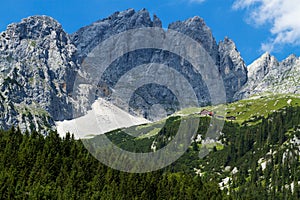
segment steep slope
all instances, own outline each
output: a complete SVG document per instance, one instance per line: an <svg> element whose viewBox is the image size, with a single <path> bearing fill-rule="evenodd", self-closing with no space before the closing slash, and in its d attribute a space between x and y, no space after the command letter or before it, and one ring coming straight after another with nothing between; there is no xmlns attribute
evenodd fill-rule
<svg viewBox="0 0 300 200"><path fill-rule="evenodd" d="M300 94L300 72L300 59L295 56L296 55L291 55L283 61L279 62L277 60L274 56L272 56L267 52L258 59L251 64L248 68L248 80L244 87L235 95L235 98L238 99L246 98L252 95L264 93L273 93L277 94L284 93Z"/></svg>
<svg viewBox="0 0 300 200"><path fill-rule="evenodd" d="M210 28L206 25L204 20L201 18L197 16L193 17L183 21L178 21L170 24L167 29L171 29L177 31L186 35L192 38L196 41L200 43L204 49L208 52L214 61L217 62L218 58L218 47L212 33Z"/></svg>
<svg viewBox="0 0 300 200"><path fill-rule="evenodd" d="M261 123L263 118L265 119L274 113L280 110L285 110L289 107L297 108L300 104L300 95L273 95L269 95L259 96L255 96L250 98L237 101L226 105L226 115L222 117L224 117L225 121L229 121L233 122L237 124L246 124L249 126L253 126ZM216 112L220 105L216 106L210 106L199 108L190 108L184 109L176 113L169 117L157 122L153 123L146 124L138 126L129 127L129 128L124 127L121 129L114 131L114 133L119 133L123 132L128 133L133 133L137 131L143 132L143 134L134 139L149 138L154 137L158 134L160 129L165 125L167 120L180 121L179 118L183 118L196 117L204 118L208 117L199 113L204 109ZM236 118L234 119L226 119L226 116L233 116Z"/></svg>
<svg viewBox="0 0 300 200"><path fill-rule="evenodd" d="M54 124L53 120L72 119L72 107L68 99L68 95L72 90L72 85L75 77L76 61L73 55L75 51L76 47L72 45L68 35L64 31L59 23L50 17L44 16L35 16L24 19L19 23L9 25L6 31L2 32L0 38L0 85L1 89L0 94L1 98L0 127L6 129L12 125L19 126L23 129L41 129L45 126L50 127Z"/></svg>
<svg viewBox="0 0 300 200"><path fill-rule="evenodd" d="M73 43L77 48L77 55L80 60L84 59L97 45L106 39L114 35L131 29L147 27L157 27L161 28L162 24L159 18L155 14L153 17L153 21L151 20L150 15L148 11L144 9L137 12L133 9L129 9L121 12L116 12L110 16L104 19L97 21L92 24L87 26L80 29L76 32L71 35L70 36Z"/></svg>
<svg viewBox="0 0 300 200"><path fill-rule="evenodd" d="M247 69L245 63L240 54L236 46L233 41L226 37L223 42L221 41L218 46L219 54L220 72L221 72L226 90L227 97L227 101L232 101L233 99L234 94L242 88L247 81L248 78L247 73Z"/></svg>
<svg viewBox="0 0 300 200"><path fill-rule="evenodd" d="M133 116L119 108L115 106L111 103L102 99L97 99L92 106L92 110L89 110L87 114L81 117L75 119L56 122L57 131L61 137L65 137L67 132L74 134L75 139L83 139L106 133L113 130L147 123L151 122L145 119Z"/></svg>
<svg viewBox="0 0 300 200"><path fill-rule="evenodd" d="M180 21L170 24L168 28L182 33L189 36L201 44L215 62L218 67L223 79L226 92L227 100L228 102L232 101L234 94L246 83L247 79L247 70L244 61L236 47L235 43L227 37L217 45L212 33L209 27L205 24L204 20L197 16L192 18L191 18L184 21Z"/></svg>
<svg viewBox="0 0 300 200"><path fill-rule="evenodd" d="M81 29L70 36L64 31L59 23L50 17L42 16L30 17L19 23L9 25L6 31L2 32L0 38L0 64L1 102L0 106L1 114L1 127L6 129L13 125L20 125L23 130L47 125L49 127L54 125L54 121L69 119L73 118L71 101L75 107L83 107L80 103L70 98L77 70L87 56L99 43L116 34L132 29L146 27L163 27L160 19L155 15L151 18L149 12L145 9L138 11L130 9L122 12L117 12L106 18ZM300 59L293 55L279 63L275 57L267 53L250 65L247 69L233 41L227 38L217 44L210 29L200 17L194 17L183 21L178 21L170 24L168 28L185 34L199 42L208 53L219 68L219 71L223 78L228 102L249 97L255 94L269 92L274 93L299 93L299 77ZM160 63L172 67L180 72L185 74L196 92L200 105L205 105L210 102L209 92L201 76L192 73L192 66L187 62L182 63L180 57L162 50L152 49L144 49L133 53L128 53L116 61L107 71L107 76L99 82L99 88L107 87L111 89L121 76L134 67L146 63ZM148 117L151 106L162 103L164 109L168 110L167 115L177 111L176 103L176 97L166 88L155 85L146 85L135 93L130 103L132 110L138 110L141 115ZM109 97L109 94L102 94L102 97Z"/></svg>
<svg viewBox="0 0 300 200"><path fill-rule="evenodd" d="M170 24L167 29L177 31L190 37L201 44L211 57L214 63L218 66L220 74L223 76L227 97L227 101L231 101L234 94L243 86L247 79L247 71L244 62L236 48L235 44L227 38L218 45L215 40L210 29L200 17L194 17L183 21L178 21ZM106 69L106 77L99 77L99 82L98 87L105 92L100 92L99 96L109 99L114 86L122 76L135 67L143 64L152 63L159 63L171 67L184 75L195 91L200 105L206 105L211 101L207 86L202 76L194 72L193 66L187 62L183 62L181 57L170 52L159 49L144 49L127 53L119 58ZM144 9L137 12L131 9L121 12L117 12L109 17L82 28L71 36L73 43L78 47L77 56L79 59L79 63L83 63L87 55L99 44L111 36L127 30L144 27L161 27L161 21L155 16L151 19L149 12ZM158 86L154 84L148 84L140 88L133 96L130 103L132 110L145 117L149 116L149 109L156 104L162 104L165 109L171 114L179 109L176 106L178 103L174 94L165 87ZM169 79L168 74L165 74L164 79ZM136 79L133 77L128 77L128 79Z"/></svg>

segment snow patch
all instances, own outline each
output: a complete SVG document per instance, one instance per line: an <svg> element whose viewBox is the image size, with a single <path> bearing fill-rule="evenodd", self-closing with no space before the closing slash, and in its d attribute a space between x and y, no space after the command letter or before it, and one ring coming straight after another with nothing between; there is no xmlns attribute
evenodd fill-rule
<svg viewBox="0 0 300 200"><path fill-rule="evenodd" d="M78 139L88 138L103 134L116 129L128 127L141 124L150 123L150 121L140 117L136 117L131 115L118 107L107 101L103 99L97 99L92 106L92 110L87 111L87 114L81 117L75 119L69 120L60 121L56 122L57 131L61 137L65 136L67 132L73 133L75 138Z"/></svg>

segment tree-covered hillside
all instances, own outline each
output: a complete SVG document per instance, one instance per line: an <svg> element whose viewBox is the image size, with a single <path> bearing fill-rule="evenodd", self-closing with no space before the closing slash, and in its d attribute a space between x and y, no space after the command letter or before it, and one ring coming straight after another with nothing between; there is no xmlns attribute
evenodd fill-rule
<svg viewBox="0 0 300 200"><path fill-rule="evenodd" d="M182 173L172 173L161 171L143 174L133 174L116 171L105 166L89 154L80 141L75 141L69 134L66 138L62 139L54 132L45 137L35 132L23 135L19 130L14 128L8 131L1 131L0 136L0 199L107 199L107 200L120 199L221 199L225 198L224 193L221 192L216 182L204 182L200 177Z"/></svg>
<svg viewBox="0 0 300 200"><path fill-rule="evenodd" d="M220 137L216 140L209 140L203 143L203 140L207 139L205 135L210 122L210 117L200 117L199 129L190 147L184 155L177 161L173 164L165 168L164 171L177 173L178 172L183 172L187 174L197 174L201 176L202 180L218 182L221 189L232 196L235 199L296 199L300 198L300 107L287 106L274 112L270 112L267 118L260 116L250 118L242 123L233 121L226 121ZM121 130L118 130L107 134L109 138L122 148L130 151L141 152L147 152L154 150L150 148L154 142L159 149L163 147L170 141L169 138L174 136L180 123L180 116L168 118L164 127L159 133L150 137L140 139L129 136ZM203 159L199 158L199 155L203 149L203 145L211 152ZM203 138L198 141L197 138Z"/></svg>
<svg viewBox="0 0 300 200"><path fill-rule="evenodd" d="M23 134L16 128L6 131L1 131L0 136L0 199L7 199L300 199L300 107L294 107L288 106L269 114L267 118L258 116L242 123L233 121L226 121L220 139L206 145L210 152L205 158L200 158L199 154L203 148L203 144L197 138L205 139L205 132L210 123L210 117L200 117L199 129L190 147L182 157L170 166L158 171L142 174L136 174L120 172L106 167L89 154L80 140L75 140L68 134L63 140L53 131L47 137L35 132ZM177 116L168 119L164 127L159 132L148 137L136 138L131 137L119 130L106 134L114 143L127 150L138 152L147 152L152 151L151 146L155 140L157 148L163 148L175 134L181 117ZM258 123L252 123L254 119ZM146 124L143 128L149 128Z"/></svg>

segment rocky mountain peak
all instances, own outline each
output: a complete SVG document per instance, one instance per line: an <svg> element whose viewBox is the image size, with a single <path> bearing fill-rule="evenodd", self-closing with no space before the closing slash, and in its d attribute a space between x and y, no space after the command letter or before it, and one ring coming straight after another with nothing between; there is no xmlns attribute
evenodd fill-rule
<svg viewBox="0 0 300 200"><path fill-rule="evenodd" d="M34 39L42 38L47 35L51 35L53 31L58 32L58 33L63 32L61 24L60 24L54 19L50 17L46 16L34 16L23 19L20 23L14 23L8 26L6 33L7 33L8 37L21 40L24 39L31 39L36 40Z"/></svg>
<svg viewBox="0 0 300 200"><path fill-rule="evenodd" d="M226 36L224 39L224 40L219 42L219 46L223 46L230 47L232 49L236 49L236 46L234 42L230 38Z"/></svg>
<svg viewBox="0 0 300 200"><path fill-rule="evenodd" d="M246 67L244 62L241 56L239 51L237 49L235 44L230 38L226 37L225 36L224 40L219 42L218 46L218 50L221 55L221 61L222 63L222 59L226 59L223 57L230 56L233 60L231 61L236 62L233 64L240 64L235 66L238 68L244 68Z"/></svg>
<svg viewBox="0 0 300 200"><path fill-rule="evenodd" d="M131 8L120 12L118 11L114 13L108 17L103 19L104 20L100 20L97 22L101 21L110 20L114 20L122 18L128 18L135 14L136 13L134 9Z"/></svg>
<svg viewBox="0 0 300 200"><path fill-rule="evenodd" d="M70 42L68 34L63 30L61 25L57 21L50 17L46 16L34 16L23 19L20 23L14 23L8 26L6 31L2 32L0 36L0 50L1 50L13 59L17 60L17 61L29 55L31 51L33 51L39 47L43 47L43 50L49 49L51 45L59 48L63 46L69 45Z"/></svg>
<svg viewBox="0 0 300 200"><path fill-rule="evenodd" d="M184 22L190 26L195 26L195 28L198 27L205 28L209 29L207 25L206 25L204 20L202 20L204 19L198 16L194 16L194 17L188 19Z"/></svg>
<svg viewBox="0 0 300 200"><path fill-rule="evenodd" d="M211 55L212 59L216 61L217 63L218 52L218 48L215 39L212 34L211 30L205 23L203 19L197 16L193 17L183 21L179 21L169 24L168 28L179 32L184 34L192 38L201 44L206 51Z"/></svg>
<svg viewBox="0 0 300 200"><path fill-rule="evenodd" d="M161 27L162 24L159 18L154 14L152 22L149 12L145 9L136 12L134 9L129 9L121 12L116 12L112 15L104 19L98 21L88 26L82 28L78 30L78 31L71 35L72 42L77 46L77 53L79 58L79 62L81 62L91 50L95 48L99 43L112 36L119 33L132 29L146 27Z"/></svg>
<svg viewBox="0 0 300 200"><path fill-rule="evenodd" d="M220 51L211 31L202 18L196 16L183 21L179 21L169 24L168 29L177 31L188 36L201 44L211 57L217 66L224 79L224 84L226 91L228 101L231 101L233 96L247 80L247 74L244 62L235 46L233 42L227 38ZM73 42L77 48L79 63L82 63L85 57L99 44L106 39L114 35L127 30L144 27L161 27L161 22L155 14L152 21L148 11L144 9L136 12L132 9L121 12L117 12L109 17L82 28L71 36ZM106 70L107 74L105 80L101 80L99 87L107 87L112 90L113 84L117 79L119 75L124 74L135 66L138 66L144 63L149 63L153 62L171 66L185 73L191 83L196 87L200 105L206 105L209 101L209 96L207 88L202 78L192 74L191 66L186 63L182 63L181 59L177 56L163 50L143 49L119 58L110 68ZM150 107L152 103L156 104L161 101L166 102L174 99L165 88L156 88L150 85L141 89L140 94L146 95L152 99L146 101L140 98L134 98L131 105L135 105L135 110L146 110ZM160 94L166 94L163 100ZM147 112L142 114L147 117ZM221 62L220 61L219 57L223 58ZM110 97L103 94L106 97Z"/></svg>
<svg viewBox="0 0 300 200"><path fill-rule="evenodd" d="M54 124L53 120L70 119L72 116L72 107L69 102L68 95L72 90L72 85L74 80L77 67L74 55L76 47L72 45L68 35L57 21L50 17L44 16L34 16L23 19L21 22L9 25L6 31L2 32L0 38L0 96L4 99L0 103L0 125L5 124L6 126L19 125L22 130L34 128L38 130ZM1 105L3 103L8 106Z"/></svg>
<svg viewBox="0 0 300 200"><path fill-rule="evenodd" d="M153 26L156 27L162 28L162 23L160 19L158 18L156 14L154 14L153 17Z"/></svg>
<svg viewBox="0 0 300 200"><path fill-rule="evenodd" d="M224 40L219 42L218 46L219 58L220 72L222 73L224 81L226 86L227 91L227 98L230 102L235 93L237 91L246 83L247 79L247 71L245 63L236 47L235 43L230 39L227 37L225 37Z"/></svg>
<svg viewBox="0 0 300 200"><path fill-rule="evenodd" d="M298 57L297 58L295 54L292 54L290 55L285 59L281 62L283 66L292 66L296 64L296 63L300 61L300 59Z"/></svg>
<svg viewBox="0 0 300 200"><path fill-rule="evenodd" d="M226 37L218 46L209 27L207 26L202 18L196 16L183 21L179 21L169 24L168 29L177 31L190 37L202 45L202 46L208 53L219 69L224 81L224 85L226 89L227 100L231 101L234 94L244 85L247 80L247 72L245 64L233 41ZM81 63L88 53L92 51L96 46L109 37L115 34L131 29L143 27L161 27L161 22L155 14L152 21L148 11L144 9L137 12L131 9L121 12L116 12L111 16L86 27L82 28L71 36L73 43L76 45L78 53L79 63ZM124 73L132 67L144 63L155 62L167 64L177 62L177 58L162 51L151 52L148 50L143 52L141 50L141 55L132 55L121 58L118 63L114 63L119 68L117 73L114 68L110 73L114 74L118 73L120 74ZM191 78L191 82L196 82L197 77L189 74ZM179 70L188 66L180 66L180 60L176 66ZM143 111L144 108L141 102L137 102ZM203 91L205 86L199 90L203 94L208 91ZM198 80L197 87L204 83ZM202 105L208 100L203 98ZM146 89L143 93L149 93ZM150 97L154 99L160 97Z"/></svg>
<svg viewBox="0 0 300 200"><path fill-rule="evenodd" d="M260 79L266 75L270 71L271 67L277 67L279 64L278 60L268 52L265 52L261 57L256 60L251 64L248 67L248 77L251 79L255 80Z"/></svg>
<svg viewBox="0 0 300 200"><path fill-rule="evenodd" d="M150 17L150 15L149 11L144 8L136 12L135 10L131 8L124 11L119 12L119 11L110 16L109 17L99 21L97 22L106 21L110 21L117 22L117 20L131 19L132 25L139 26L151 26L153 23Z"/></svg>
<svg viewBox="0 0 300 200"><path fill-rule="evenodd" d="M268 52L266 52L259 58L252 63L248 68L248 81L240 91L235 95L236 99L246 98L252 95L266 92L277 93L300 93L299 86L299 68L300 60L295 55L291 55L285 59L281 62L278 62L278 60Z"/></svg>

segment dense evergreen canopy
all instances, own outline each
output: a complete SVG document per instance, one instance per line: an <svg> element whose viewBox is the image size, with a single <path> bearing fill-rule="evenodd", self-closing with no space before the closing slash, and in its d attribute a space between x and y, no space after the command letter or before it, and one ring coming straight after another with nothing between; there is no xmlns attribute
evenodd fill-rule
<svg viewBox="0 0 300 200"><path fill-rule="evenodd" d="M221 148L212 147L209 155L202 159L197 156L202 145L194 141L191 147L180 159L173 164L161 170L143 174L133 174L116 171L105 166L89 154L80 140L76 140L69 134L64 138L60 138L56 132L51 132L46 137L36 132L22 134L18 128L12 128L7 131L0 131L0 199L296 199L300 198L300 173L299 144L292 142L294 138L300 138L300 108L288 107L272 114L267 118L256 118L258 124L250 125L246 122L242 125L232 122L226 122L223 130L224 134L219 140L225 145ZM152 143L146 140L141 140L141 144L132 143L132 137L125 141L116 139L117 135L110 133L109 137L118 145L136 151L149 151L147 145ZM166 145L165 137L173 136L172 131L176 129L177 119L169 120L165 127L155 138L160 148ZM205 127L209 126L209 118L201 118L198 134L205 134ZM222 191L218 185L225 177L229 180ZM201 170L201 176L195 174L195 168ZM224 169L230 165L230 170ZM233 168L238 169L233 174Z"/></svg>

